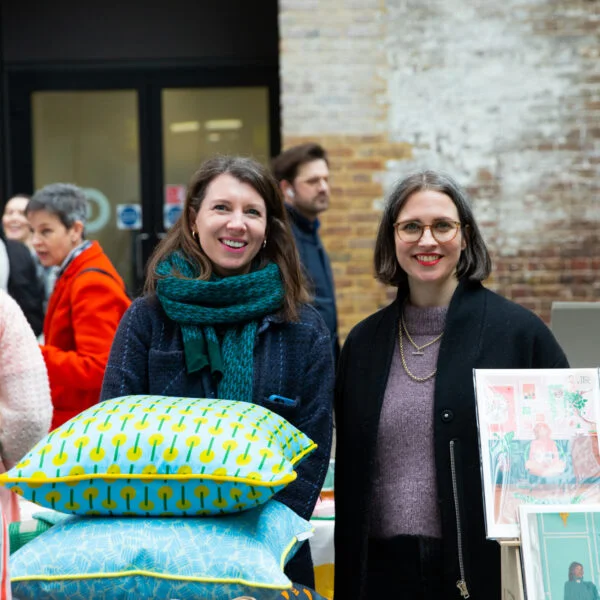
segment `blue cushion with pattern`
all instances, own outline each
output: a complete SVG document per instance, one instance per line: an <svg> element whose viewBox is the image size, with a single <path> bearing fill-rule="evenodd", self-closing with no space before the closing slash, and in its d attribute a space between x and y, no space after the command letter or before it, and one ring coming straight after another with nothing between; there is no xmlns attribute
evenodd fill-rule
<svg viewBox="0 0 600 600"><path fill-rule="evenodd" d="M21 600L138 600L142 599L179 600L225 600L245 595L261 600L273 600L293 586L282 570L302 541L311 535L312 526L286 506L273 499L259 507L240 513L216 517L182 518L92 517L70 516L28 543L10 557L10 570L13 595Z"/></svg>

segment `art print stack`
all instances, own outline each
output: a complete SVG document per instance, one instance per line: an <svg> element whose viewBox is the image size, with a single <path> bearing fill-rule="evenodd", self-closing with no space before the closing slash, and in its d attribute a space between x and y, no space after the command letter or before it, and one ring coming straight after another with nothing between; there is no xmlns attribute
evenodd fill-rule
<svg viewBox="0 0 600 600"><path fill-rule="evenodd" d="M600 539L596 539L596 527L579 527L582 522L595 524L600 518L600 450L597 421L600 416L600 369L489 370L483 369L474 371L487 537L498 541L520 539L525 573L525 585L528 598L549 600L566 598L566 582L575 581L587 585L574 588L575 592L586 591L588 582L600 588ZM555 557L558 539L572 539L573 535L585 541L566 557ZM577 531L568 528L577 520ZM581 550L584 546L594 549L586 553ZM577 513L577 518L569 520L570 513ZM557 573L561 573L562 583L558 584ZM572 562L581 565L575 571Z"/></svg>

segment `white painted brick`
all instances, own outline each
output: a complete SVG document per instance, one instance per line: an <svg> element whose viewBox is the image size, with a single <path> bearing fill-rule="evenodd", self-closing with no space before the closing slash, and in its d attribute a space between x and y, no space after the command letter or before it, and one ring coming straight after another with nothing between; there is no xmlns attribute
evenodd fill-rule
<svg viewBox="0 0 600 600"><path fill-rule="evenodd" d="M388 161L380 179L386 190L401 176L419 167L444 168L465 185L477 186L480 172L490 173L495 182L487 198L476 198L475 209L479 217L495 224L496 249L502 255L512 255L549 221L587 218L599 222L600 198L588 171L596 172L595 182L600 181L600 166L583 159L600 156L600 140L589 132L600 127L600 111L585 107L600 98L600 83L590 77L600 74L598 31L588 23L600 24L594 1L505 0L500 3L489 0L327 0L306 11L298 0L282 0L280 20L283 49L281 56L283 136L388 135L391 142L407 142L413 145L412 161Z"/></svg>

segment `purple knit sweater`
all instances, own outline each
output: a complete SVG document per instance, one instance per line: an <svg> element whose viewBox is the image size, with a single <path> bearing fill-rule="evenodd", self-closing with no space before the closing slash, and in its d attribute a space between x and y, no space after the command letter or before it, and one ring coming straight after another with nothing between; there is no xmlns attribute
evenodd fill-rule
<svg viewBox="0 0 600 600"><path fill-rule="evenodd" d="M375 538L388 538L398 535L420 535L441 538L440 516L436 500L437 494L434 452L433 409L435 376L424 382L417 382L410 378L402 366L398 344L396 344L386 388L380 417L374 473L374 491L371 509L371 526L370 535ZM444 331L447 307L418 308L407 304L404 314L406 325L414 342L421 347ZM414 349L405 335L403 342L405 359L411 373L418 377L424 377L433 372L436 367L440 341L424 349L424 356L413 355Z"/></svg>

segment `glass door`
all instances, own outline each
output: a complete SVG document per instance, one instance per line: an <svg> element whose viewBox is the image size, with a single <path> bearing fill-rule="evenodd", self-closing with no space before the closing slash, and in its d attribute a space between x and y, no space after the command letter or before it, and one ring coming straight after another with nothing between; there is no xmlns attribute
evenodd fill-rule
<svg viewBox="0 0 600 600"><path fill-rule="evenodd" d="M202 161L215 154L233 154L251 156L265 164L270 160L269 91L267 87L246 87L242 88L197 88L163 89L161 95L162 119L164 191L163 206L163 225L165 230L172 226L179 216L184 201L187 183Z"/></svg>
<svg viewBox="0 0 600 600"><path fill-rule="evenodd" d="M84 188L90 201L87 237L98 240L134 293L140 293L143 284L147 259L164 233L179 218L188 181L203 160L216 153L249 155L266 164L272 154L278 152L280 143L278 70L271 66L230 66L208 69L203 67L116 69L54 69L8 72L9 139L7 197L17 192L30 193L51 182L71 182Z"/></svg>
<svg viewBox="0 0 600 600"><path fill-rule="evenodd" d="M98 241L130 288L136 285L134 270L135 236L141 228L140 158L138 138L138 96L136 90L109 90L103 91L62 91L36 92L32 95L33 173L34 190L55 182L73 183L84 189L89 201L89 211L85 237Z"/></svg>

